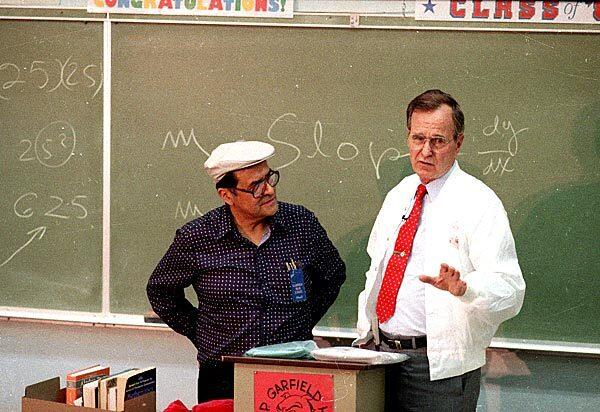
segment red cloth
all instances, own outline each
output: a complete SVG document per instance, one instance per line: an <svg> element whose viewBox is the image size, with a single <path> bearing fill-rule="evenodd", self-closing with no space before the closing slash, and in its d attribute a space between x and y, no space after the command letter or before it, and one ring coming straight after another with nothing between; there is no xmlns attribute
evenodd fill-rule
<svg viewBox="0 0 600 412"><path fill-rule="evenodd" d="M234 412L233 399L223 399L221 400L215 400L202 403L194 406L191 411L185 406L182 401L178 400L171 402L163 412Z"/></svg>
<svg viewBox="0 0 600 412"><path fill-rule="evenodd" d="M234 404L232 399L223 399L221 400L216 400L205 402L201 404L197 405L192 408L192 412L234 412Z"/></svg>
<svg viewBox="0 0 600 412"><path fill-rule="evenodd" d="M179 400L178 400L171 402L163 412L190 412L188 408Z"/></svg>
<svg viewBox="0 0 600 412"><path fill-rule="evenodd" d="M424 185L420 184L417 189L415 202L409 218L400 228L395 244L394 251L387 265L383 281L378 297L376 311L379 321L382 323L388 320L394 314L395 310L397 295L403 279L409 257L411 253L414 239L420 219L422 208L423 198L427 191Z"/></svg>

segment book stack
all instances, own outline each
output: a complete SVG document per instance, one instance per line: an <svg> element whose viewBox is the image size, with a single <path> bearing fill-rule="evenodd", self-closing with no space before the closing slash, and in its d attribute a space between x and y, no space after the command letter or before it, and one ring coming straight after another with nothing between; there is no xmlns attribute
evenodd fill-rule
<svg viewBox="0 0 600 412"><path fill-rule="evenodd" d="M66 404L71 405L77 405L81 406L81 400L83 392L83 387L86 383L106 377L109 375L109 367L98 365L94 365L89 367L69 373L66 377Z"/></svg>
<svg viewBox="0 0 600 412"><path fill-rule="evenodd" d="M71 373L67 375L66 404L75 405L112 411L125 411L125 402L143 395L156 391L156 367L150 367L141 369L135 368L124 370L109 376L109 368L96 365Z"/></svg>

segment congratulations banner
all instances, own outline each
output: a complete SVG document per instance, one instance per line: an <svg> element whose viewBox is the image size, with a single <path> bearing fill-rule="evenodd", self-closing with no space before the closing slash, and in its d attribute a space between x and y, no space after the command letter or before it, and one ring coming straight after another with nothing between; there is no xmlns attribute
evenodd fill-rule
<svg viewBox="0 0 600 412"><path fill-rule="evenodd" d="M94 13L117 13L140 14L183 15L225 16L242 17L293 18L293 0L88 0L87 11Z"/></svg>
<svg viewBox="0 0 600 412"><path fill-rule="evenodd" d="M469 21L543 23L567 23L600 24L600 1L529 1L471 0L429 1L416 0L415 5L415 20Z"/></svg>

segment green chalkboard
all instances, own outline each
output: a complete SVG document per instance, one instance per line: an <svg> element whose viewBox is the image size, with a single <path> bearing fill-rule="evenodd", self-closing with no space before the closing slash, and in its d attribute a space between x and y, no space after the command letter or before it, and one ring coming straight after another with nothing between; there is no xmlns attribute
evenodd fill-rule
<svg viewBox="0 0 600 412"><path fill-rule="evenodd" d="M315 212L348 264L348 279L337 302L321 322L322 326L353 328L356 317L356 303L369 262L365 249L370 229L386 193L411 171L405 143L404 107L411 98L429 88L442 88L457 97L466 113L466 139L459 162L465 170L483 180L499 195L507 208L528 290L521 315L501 326L498 337L600 344L600 306L596 305L600 279L600 220L596 213L600 205L600 38L599 34L539 33L266 27L111 22L111 76L110 159L103 159L102 69L103 27L99 22L1 20L0 25L0 120L1 198L0 306L101 312L103 263L108 262L110 313L141 314L150 309L144 292L147 278L182 224L221 204L202 166L209 152L220 143L237 139L255 139L272 142L278 151L270 163L281 172L279 199L304 205ZM103 262L103 215L111 221L104 240L111 252ZM103 160L110 166L110 186L103 190ZM102 210L103 195L110 204L110 210Z"/></svg>
<svg viewBox="0 0 600 412"><path fill-rule="evenodd" d="M145 280L172 240L176 227L220 204L215 191L201 167L209 152L220 143L237 139L257 139L272 142L278 151L270 163L281 171L278 198L307 206L315 212L348 264L348 279L337 302L320 324L324 326L354 327L357 300L369 262L364 248L372 225L386 192L411 171L405 144L404 107L411 98L429 88L441 88L458 97L466 114L466 140L459 160L463 168L483 180L498 193L508 211L528 289L522 314L500 327L499 337L600 343L600 307L596 301L600 283L599 232L600 130L600 36L577 34L501 33L318 29L116 24L113 28L113 99L111 220L111 301L114 312L139 313L148 309L144 294Z"/></svg>
<svg viewBox="0 0 600 412"><path fill-rule="evenodd" d="M25 21L0 20L0 161L1 175L0 218L2 225L0 232L0 306L7 306L100 312L101 308L102 252L102 23Z"/></svg>

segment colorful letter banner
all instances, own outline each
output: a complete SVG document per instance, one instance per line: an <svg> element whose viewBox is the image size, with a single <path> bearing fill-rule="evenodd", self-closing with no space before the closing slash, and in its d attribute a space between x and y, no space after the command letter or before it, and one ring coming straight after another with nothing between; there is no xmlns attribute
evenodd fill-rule
<svg viewBox="0 0 600 412"><path fill-rule="evenodd" d="M241 17L293 18L294 0L88 0L87 11L91 13L116 13L139 14L182 15L226 16Z"/></svg>
<svg viewBox="0 0 600 412"><path fill-rule="evenodd" d="M292 412L311 412L315 411L334 412L334 388L333 375L321 374L304 374L280 372L271 372L257 371L254 376L254 411Z"/></svg>
<svg viewBox="0 0 600 412"><path fill-rule="evenodd" d="M600 24L600 1L543 1L457 0L443 0L439 1L427 0L416 0L415 5L415 20L422 20L496 22L547 23L563 23Z"/></svg>

